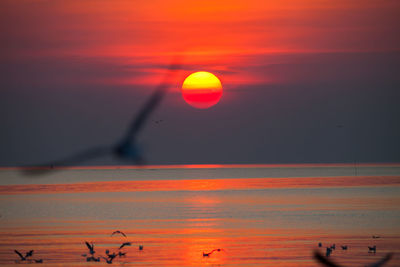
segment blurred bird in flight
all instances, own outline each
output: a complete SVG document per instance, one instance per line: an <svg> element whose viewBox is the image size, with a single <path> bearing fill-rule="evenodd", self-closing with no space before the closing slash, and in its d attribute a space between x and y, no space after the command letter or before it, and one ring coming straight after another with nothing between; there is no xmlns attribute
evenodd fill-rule
<svg viewBox="0 0 400 267"><path fill-rule="evenodd" d="M141 165L144 163L144 157L139 147L137 140L138 135L148 120L150 116L159 105L170 87L176 76L176 73L180 68L179 60L175 59L169 67L164 79L162 83L158 85L152 94L139 111L136 117L133 119L126 132L116 143L110 146L102 146L90 148L79 153L70 156L60 160L37 165L21 169L25 174L32 175L38 175L48 173L57 170L57 167L74 166L90 160L108 155L112 155L121 160L124 160L134 164Z"/></svg>
<svg viewBox="0 0 400 267"><path fill-rule="evenodd" d="M319 251L315 251L314 254L314 259L322 265L324 266L333 267L345 267L342 265L338 264L332 260L327 257L324 257ZM383 266L391 259L393 255L392 253L387 253L386 256L375 262L365 266L368 267L379 267Z"/></svg>

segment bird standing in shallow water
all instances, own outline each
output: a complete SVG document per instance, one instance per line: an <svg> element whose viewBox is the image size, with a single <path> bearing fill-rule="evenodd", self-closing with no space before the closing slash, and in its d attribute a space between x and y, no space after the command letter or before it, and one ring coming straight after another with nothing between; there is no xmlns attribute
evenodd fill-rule
<svg viewBox="0 0 400 267"><path fill-rule="evenodd" d="M375 245L372 247L368 246L369 252L373 252L376 253L376 245Z"/></svg>
<svg viewBox="0 0 400 267"><path fill-rule="evenodd" d="M329 257L332 252L332 248L328 247L326 249L326 257Z"/></svg>

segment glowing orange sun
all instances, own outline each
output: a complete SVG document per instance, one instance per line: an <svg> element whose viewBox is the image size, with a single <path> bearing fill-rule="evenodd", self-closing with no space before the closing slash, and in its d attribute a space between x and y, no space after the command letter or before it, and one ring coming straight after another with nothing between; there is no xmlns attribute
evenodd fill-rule
<svg viewBox="0 0 400 267"><path fill-rule="evenodd" d="M213 106L218 103L222 95L222 85L219 79L215 75L209 72L201 71L190 74L184 81L182 87L182 95L185 101L190 105L196 108L204 109Z"/></svg>

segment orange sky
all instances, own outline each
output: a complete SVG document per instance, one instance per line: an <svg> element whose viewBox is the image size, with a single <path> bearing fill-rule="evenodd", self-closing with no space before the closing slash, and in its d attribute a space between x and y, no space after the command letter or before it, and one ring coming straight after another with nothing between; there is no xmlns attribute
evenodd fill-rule
<svg viewBox="0 0 400 267"><path fill-rule="evenodd" d="M2 29L6 34L7 43L2 50L3 56L58 57L98 58L116 60L137 70L138 64L142 65L140 78L109 78L110 83L151 83L160 71L159 65L167 64L173 54L185 54L184 63L188 72L191 67L224 73L224 81L231 84L264 83L277 79L245 70L261 63L256 60L261 56L266 57L269 64L281 63L267 56L298 53L395 51L400 47L397 31L393 25L398 24L399 2L390 0L320 1L313 0L293 1L264 1L258 0L236 1L183 1L179 0L163 1L73 1L57 2L21 0L22 1L1 1Z"/></svg>

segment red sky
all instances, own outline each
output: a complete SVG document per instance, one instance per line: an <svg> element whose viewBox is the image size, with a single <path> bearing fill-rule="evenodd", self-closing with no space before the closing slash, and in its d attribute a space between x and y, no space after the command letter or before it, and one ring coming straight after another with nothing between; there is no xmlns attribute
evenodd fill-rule
<svg viewBox="0 0 400 267"><path fill-rule="evenodd" d="M60 158L88 146L109 143L119 138L138 109L162 77L175 55L181 55L182 71L176 84L155 114L155 120L162 119L165 123L157 126L149 125L141 136L149 144L150 164L291 163L378 162L399 162L400 110L398 105L400 81L400 0L292 0L198 1L176 0L97 1L1 0L0 5L0 124L2 128L0 135L0 166L15 166ZM180 87L186 75L200 70L217 74L225 90L218 104L209 109L199 111L187 105L180 96ZM100 164L114 164L106 160Z"/></svg>
<svg viewBox="0 0 400 267"><path fill-rule="evenodd" d="M367 52L398 51L400 46L397 27L400 23L399 15L400 1L389 0L317 1L318 0L280 1L250 0L244 1L185 1L181 0L137 1L22 1L1 1L1 7L3 40L2 53L5 57L22 57L37 58L48 57L111 60L130 67L126 77L106 77L113 83L156 83L154 74L162 71L159 64L167 64L173 54L184 54L184 64L190 68L202 68L222 74L225 83L236 84L275 82L283 82L280 78L261 74L253 68L262 64L281 64L283 59L273 57L277 55L288 54L347 52ZM133 73L141 71L139 77ZM128 75L131 71L133 78Z"/></svg>

